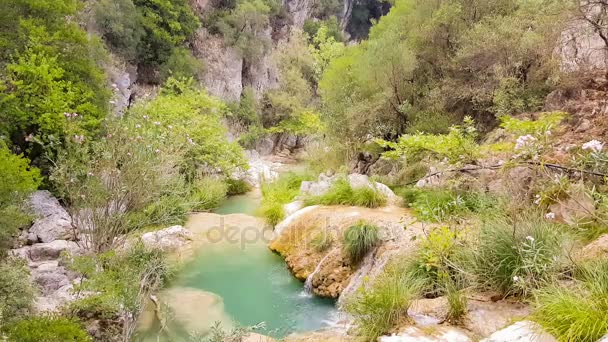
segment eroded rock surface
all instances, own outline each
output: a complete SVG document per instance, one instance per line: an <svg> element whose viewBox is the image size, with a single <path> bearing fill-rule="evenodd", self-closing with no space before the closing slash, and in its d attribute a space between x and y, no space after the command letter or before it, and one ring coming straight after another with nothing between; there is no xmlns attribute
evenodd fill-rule
<svg viewBox="0 0 608 342"><path fill-rule="evenodd" d="M483 339L482 342L557 342L557 340L552 336L542 331L542 328L533 322L524 320L513 324L505 328L494 333L487 338Z"/></svg>
<svg viewBox="0 0 608 342"><path fill-rule="evenodd" d="M57 199L51 195L49 191L44 190L34 192L30 198L30 205L33 212L37 217L34 223L29 230L28 239L29 243L46 242L50 242L56 240L68 240L74 238L74 230L71 223L71 219L66 210L62 207Z"/></svg>
<svg viewBox="0 0 608 342"><path fill-rule="evenodd" d="M188 243L192 238L193 233L179 225L177 225L160 230L143 234L141 238L145 246L151 248L157 248L166 251L170 251L178 249Z"/></svg>

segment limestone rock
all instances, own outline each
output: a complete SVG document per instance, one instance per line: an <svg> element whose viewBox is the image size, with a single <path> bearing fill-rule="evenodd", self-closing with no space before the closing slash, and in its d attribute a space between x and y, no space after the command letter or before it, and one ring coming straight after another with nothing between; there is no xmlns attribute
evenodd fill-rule
<svg viewBox="0 0 608 342"><path fill-rule="evenodd" d="M192 238L193 233L178 224L161 230L146 233L142 235L142 240L145 246L151 248L158 248L164 251L171 251L183 246L189 242Z"/></svg>
<svg viewBox="0 0 608 342"><path fill-rule="evenodd" d="M558 342L555 338L548 334L542 331L542 328L536 324L530 321L520 321L494 333L487 338L482 340L482 342Z"/></svg>
<svg viewBox="0 0 608 342"><path fill-rule="evenodd" d="M28 248L27 256L28 256L30 260L35 262L49 260L54 260L59 258L62 252L68 252L74 254L79 253L81 249L77 243L72 241L60 240L56 240L48 243L42 243L36 244Z"/></svg>
<svg viewBox="0 0 608 342"><path fill-rule="evenodd" d="M248 170L237 170L230 176L235 179L241 179L248 183L251 187L261 187L262 182L275 180L279 175L277 171L281 166L281 164L270 161L271 160L261 158L259 153L255 150L247 150L245 153L249 166Z"/></svg>
<svg viewBox="0 0 608 342"><path fill-rule="evenodd" d="M205 71L203 77L203 83L210 94L218 97L226 101L239 101L243 89L242 82L243 59L235 48L227 45L221 37L209 34L205 29L200 29L197 33L193 43L193 49L194 55L202 60L205 67Z"/></svg>
<svg viewBox="0 0 608 342"><path fill-rule="evenodd" d="M414 326L410 326L397 333L393 334L390 336L382 336L379 338L379 342L469 342L473 341L465 332L457 328L448 326L436 326L431 332Z"/></svg>
<svg viewBox="0 0 608 342"><path fill-rule="evenodd" d="M34 213L38 218L29 230L28 239L31 243L42 242L50 242L56 240L73 239L73 228L71 224L71 219L69 215L56 198L52 196L50 192L44 190L34 192L30 198L30 205Z"/></svg>
<svg viewBox="0 0 608 342"><path fill-rule="evenodd" d="M608 342L608 334L606 335L597 342Z"/></svg>
<svg viewBox="0 0 608 342"><path fill-rule="evenodd" d="M311 16L315 2L311 0L283 0L283 6L291 16L293 24L292 23L293 27L299 28L303 28L304 22Z"/></svg>
<svg viewBox="0 0 608 342"><path fill-rule="evenodd" d="M241 339L241 342L275 342L276 340L270 337L263 335L255 333L249 333Z"/></svg>
<svg viewBox="0 0 608 342"><path fill-rule="evenodd" d="M604 234L597 239L590 243L584 247L582 249L577 255L577 259L582 261L585 260L596 260L608 256L608 234Z"/></svg>
<svg viewBox="0 0 608 342"><path fill-rule="evenodd" d="M289 216L296 212L304 207L304 202L300 200L298 200L284 205L283 210L284 210L285 216Z"/></svg>
<svg viewBox="0 0 608 342"><path fill-rule="evenodd" d="M592 221L595 211L595 203L592 197L585 189L584 184L575 184L569 189L567 198L551 205L550 209L555 215L555 219L571 224L581 223L587 221Z"/></svg>

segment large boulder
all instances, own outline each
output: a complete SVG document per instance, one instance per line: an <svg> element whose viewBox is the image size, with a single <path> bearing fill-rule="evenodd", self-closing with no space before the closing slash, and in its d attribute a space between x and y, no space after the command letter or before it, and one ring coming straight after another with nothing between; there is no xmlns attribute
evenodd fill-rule
<svg viewBox="0 0 608 342"><path fill-rule="evenodd" d="M447 326L441 326L433 327L433 329L426 329L413 326L408 326L400 331L389 336L382 336L377 340L380 342L471 342L473 340L465 331L455 327Z"/></svg>
<svg viewBox="0 0 608 342"><path fill-rule="evenodd" d="M70 216L55 197L53 197L49 191L44 190L34 192L30 198L30 207L37 218L32 226L29 230L28 239L30 243L45 242L43 243L51 242L55 240L69 240L74 238L74 230Z"/></svg>
<svg viewBox="0 0 608 342"><path fill-rule="evenodd" d="M157 248L166 251L170 251L178 249L191 241L193 235L192 232L179 225L170 227L157 231L149 232L142 235L142 240L145 246L151 248Z"/></svg>

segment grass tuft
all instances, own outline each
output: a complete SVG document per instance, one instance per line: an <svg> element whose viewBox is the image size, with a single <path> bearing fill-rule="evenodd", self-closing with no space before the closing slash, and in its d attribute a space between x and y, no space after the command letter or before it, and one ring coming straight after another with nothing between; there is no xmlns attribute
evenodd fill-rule
<svg viewBox="0 0 608 342"><path fill-rule="evenodd" d="M369 251L370 251L380 242L379 229L377 226L361 221L360 222L350 227L345 231L343 239L343 248L345 253L353 264L361 261Z"/></svg>
<svg viewBox="0 0 608 342"><path fill-rule="evenodd" d="M311 197L305 200L306 205L346 205L359 206L371 208L377 208L385 205L387 201L386 197L381 192L374 188L365 187L353 189L347 180L339 178L325 194L318 196Z"/></svg>
<svg viewBox="0 0 608 342"><path fill-rule="evenodd" d="M293 201L298 194L302 181L310 179L309 177L291 172L282 175L276 180L274 182L262 184L261 190L263 197L258 211L261 216L265 218L268 223L274 226L284 219L285 215L283 206Z"/></svg>
<svg viewBox="0 0 608 342"><path fill-rule="evenodd" d="M325 232L321 232L314 236L310 242L313 249L318 252L323 252L330 248L332 246L333 242L333 237L329 234Z"/></svg>
<svg viewBox="0 0 608 342"><path fill-rule="evenodd" d="M574 285L567 287L555 285L539 290L536 294L536 310L531 317L549 333L556 337L560 341L596 342L608 332L608 258L583 267Z"/></svg>
<svg viewBox="0 0 608 342"><path fill-rule="evenodd" d="M407 266L401 263L394 262L387 265L383 273L377 277L371 286L364 286L351 298L347 302L345 307L346 311L354 316L358 334L364 341L375 341L379 336L388 332L394 325L407 318L407 311L413 300L418 297L422 286L420 280L407 271Z"/></svg>

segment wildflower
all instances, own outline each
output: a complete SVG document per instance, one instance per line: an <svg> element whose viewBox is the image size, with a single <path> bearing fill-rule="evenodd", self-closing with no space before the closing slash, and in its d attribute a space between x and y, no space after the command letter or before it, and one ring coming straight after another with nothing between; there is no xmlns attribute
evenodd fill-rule
<svg viewBox="0 0 608 342"><path fill-rule="evenodd" d="M157 121L156 120L153 124L157 126L160 126L161 124L161 123Z"/></svg>
<svg viewBox="0 0 608 342"><path fill-rule="evenodd" d="M551 212L550 212L546 214L545 217L545 218L550 220L554 220L556 216L555 213Z"/></svg>
<svg viewBox="0 0 608 342"><path fill-rule="evenodd" d="M136 127L137 128L141 128L141 125L140 124L136 124L135 128Z"/></svg>
<svg viewBox="0 0 608 342"><path fill-rule="evenodd" d="M117 84L113 83L111 86L114 88L118 88Z"/></svg>
<svg viewBox="0 0 608 342"><path fill-rule="evenodd" d="M597 140L592 140L582 145L582 149L585 150L590 150L597 153L598 152L600 152L603 148L603 146L604 144Z"/></svg>
<svg viewBox="0 0 608 342"><path fill-rule="evenodd" d="M546 136L551 136L552 134L553 133L549 130L548 129L545 133Z"/></svg>
<svg viewBox="0 0 608 342"><path fill-rule="evenodd" d="M174 127L171 125L166 126L169 128L167 129L171 129Z"/></svg>
<svg viewBox="0 0 608 342"><path fill-rule="evenodd" d="M148 121L149 117L148 115L144 115L143 117L146 121L147 119Z"/></svg>
<svg viewBox="0 0 608 342"><path fill-rule="evenodd" d="M535 197L534 204L539 205L541 201L541 197L538 193Z"/></svg>
<svg viewBox="0 0 608 342"><path fill-rule="evenodd" d="M129 152L128 151L127 156L131 157L129 156L131 156L133 155Z"/></svg>
<svg viewBox="0 0 608 342"><path fill-rule="evenodd" d="M108 135L107 133L107 138L110 139L114 136L110 133Z"/></svg>
<svg viewBox="0 0 608 342"><path fill-rule="evenodd" d="M195 143L192 138L188 138L187 140L191 145L195 145Z"/></svg>
<svg viewBox="0 0 608 342"><path fill-rule="evenodd" d="M529 135L519 136L516 142L515 150L519 150L527 147L533 144L537 139L531 135Z"/></svg>
<svg viewBox="0 0 608 342"><path fill-rule="evenodd" d="M91 172L89 172L88 171L87 176L91 177L95 175Z"/></svg>
<svg viewBox="0 0 608 342"><path fill-rule="evenodd" d="M160 151L161 150L157 149L156 148L155 153L160 153Z"/></svg>
<svg viewBox="0 0 608 342"><path fill-rule="evenodd" d="M531 236L526 236L526 239L531 242L533 242L536 240Z"/></svg>
<svg viewBox="0 0 608 342"><path fill-rule="evenodd" d="M25 137L25 141L28 142L29 142L33 141L34 137L32 133L29 134L29 135Z"/></svg>
<svg viewBox="0 0 608 342"><path fill-rule="evenodd" d="M517 276L514 276L513 279L514 282L517 282L521 279Z"/></svg>
<svg viewBox="0 0 608 342"><path fill-rule="evenodd" d="M82 144L84 142L84 138L85 139L83 135L75 135L74 137L74 141L79 144Z"/></svg>
<svg viewBox="0 0 608 342"><path fill-rule="evenodd" d="M112 100L108 102L113 105L116 104L116 101Z"/></svg>

